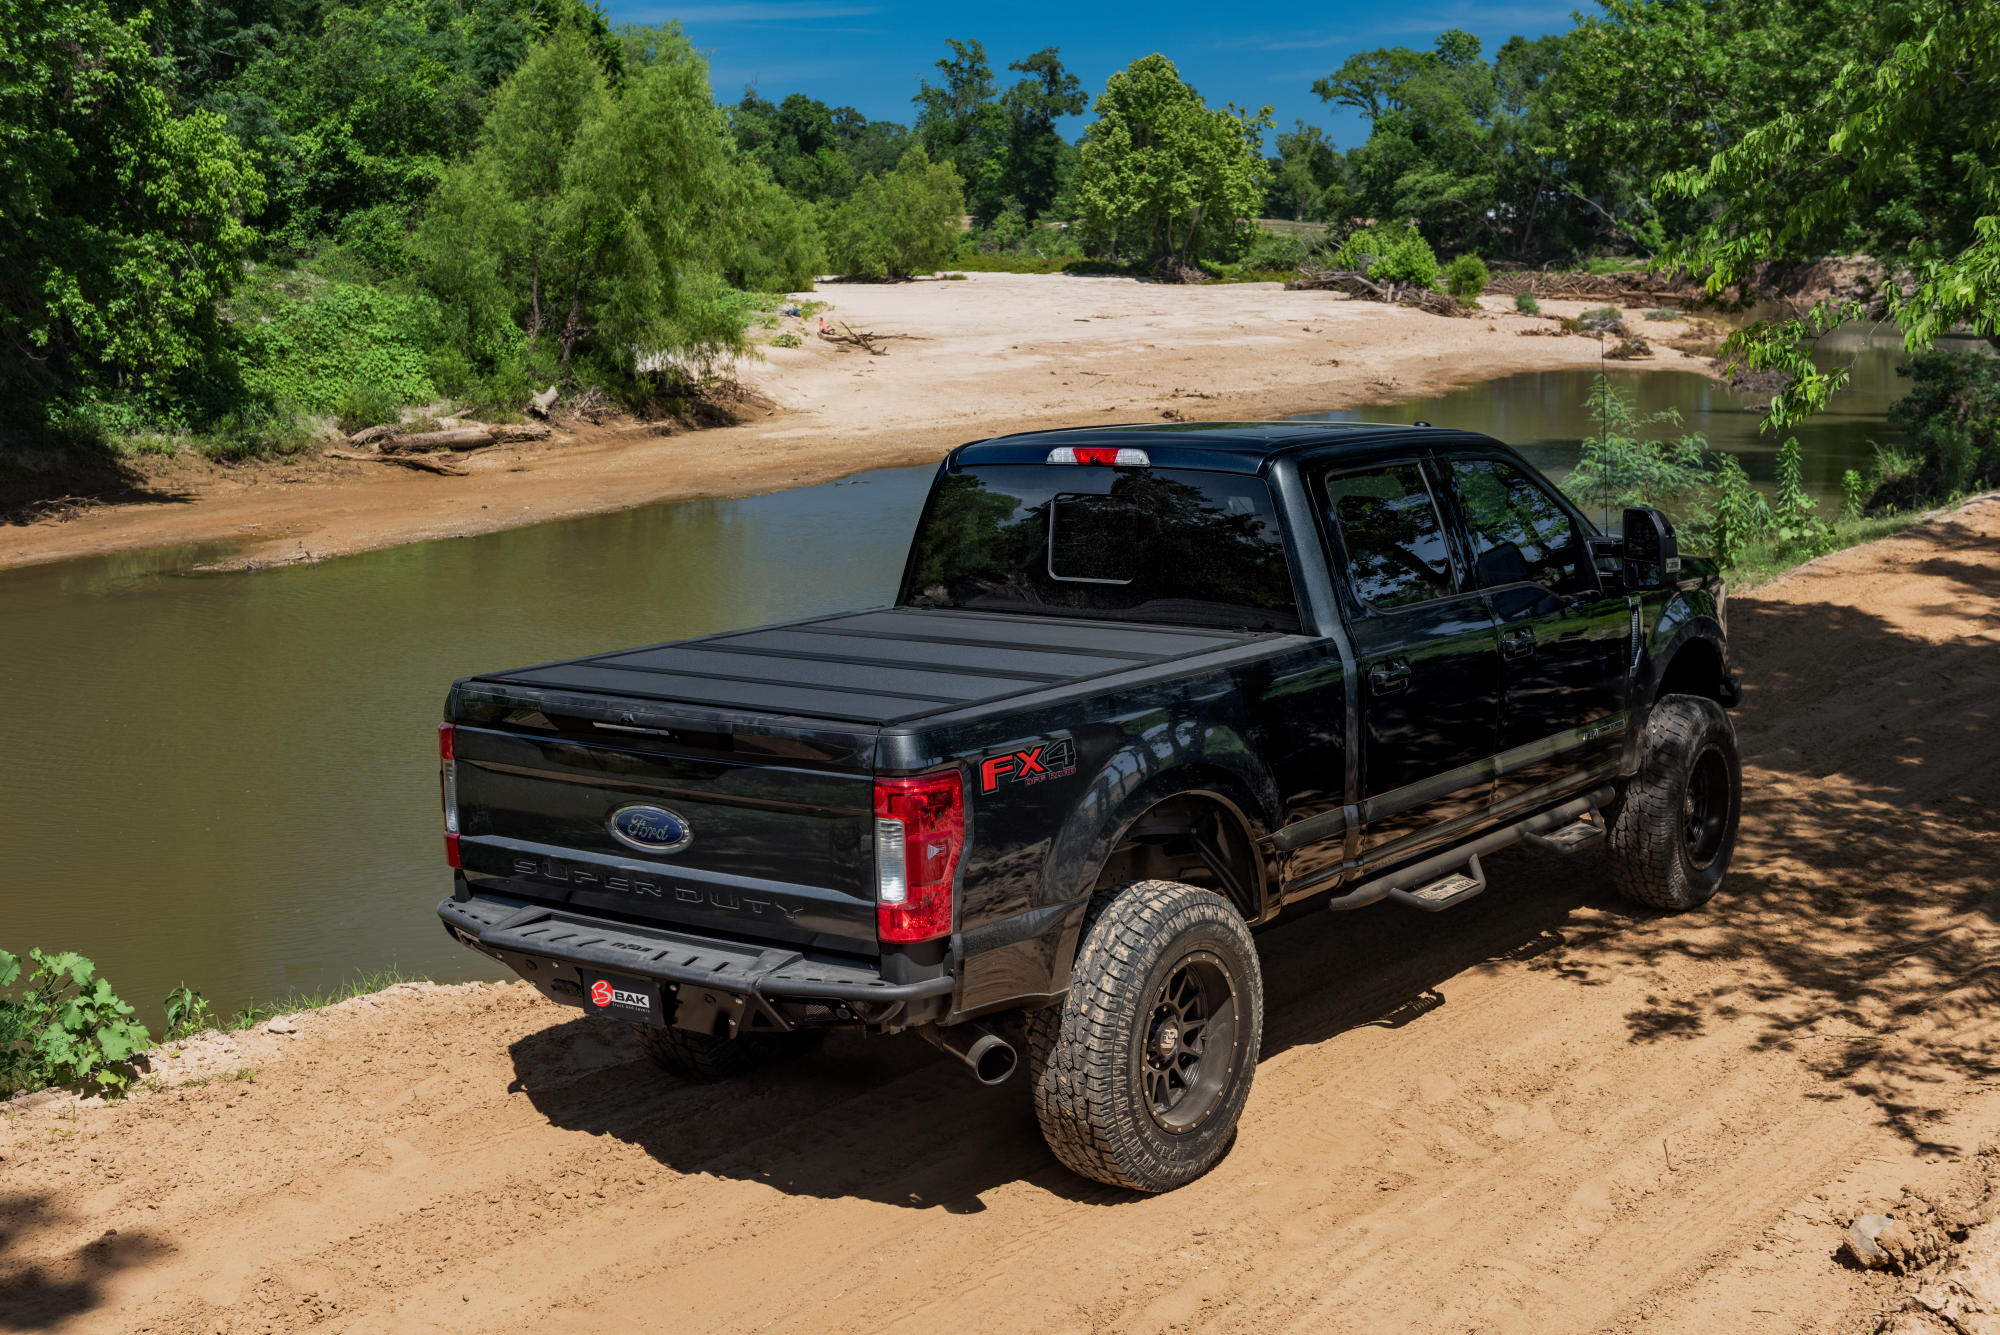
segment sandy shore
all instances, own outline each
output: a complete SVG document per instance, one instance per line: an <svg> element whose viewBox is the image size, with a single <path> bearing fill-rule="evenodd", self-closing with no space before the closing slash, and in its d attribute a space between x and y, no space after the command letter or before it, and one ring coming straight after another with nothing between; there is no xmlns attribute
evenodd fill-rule
<svg viewBox="0 0 2000 1335"><path fill-rule="evenodd" d="M1392 401L1518 371L1596 366L1601 348L1594 337L1520 337L1549 322L1515 314L1505 299L1488 299L1481 317L1460 320L1269 284L1169 286L1118 278L994 274L896 285L823 285L827 318L890 337L884 357L809 339L800 349L772 348L742 373L777 409L741 426L666 437L644 424L570 430L547 444L498 448L470 458L466 477L437 477L372 463L329 460L229 468L186 459L153 467L139 499L0 530L0 569L142 547L219 542L240 544L236 559L250 565L319 558L424 539L476 533L663 500L747 494L824 481L865 469L930 462L965 440L1018 430L1179 417L1191 420L1255 419ZM1661 346L1650 361L1622 365L1708 371L1709 363ZM1550 301L1545 312L1574 315L1587 303Z"/></svg>
<svg viewBox="0 0 2000 1335"><path fill-rule="evenodd" d="M1235 1148L1209 1177L1150 1199L1079 1182L1053 1163L1019 1082L990 1091L917 1039L834 1038L801 1063L721 1086L689 1087L658 1073L626 1030L544 1002L524 985L408 986L204 1044L160 1068L164 1088L109 1106L46 1098L0 1118L0 1328L90 1332L660 1331L765 1332L976 1330L991 1335L1291 1332L1848 1333L1905 1299L1900 1281L1839 1262L1843 1231L1861 1213L1929 1210L1990 1178L2000 1110L2000 737L2000 501L1986 500L1882 542L1840 552L1730 605L1734 652L1746 675L1744 832L1728 882L1706 909L1680 916L1640 913L1613 897L1597 859L1510 851L1491 860L1492 892L1436 918L1393 907L1307 917L1259 936L1269 1013L1265 1050Z"/></svg>

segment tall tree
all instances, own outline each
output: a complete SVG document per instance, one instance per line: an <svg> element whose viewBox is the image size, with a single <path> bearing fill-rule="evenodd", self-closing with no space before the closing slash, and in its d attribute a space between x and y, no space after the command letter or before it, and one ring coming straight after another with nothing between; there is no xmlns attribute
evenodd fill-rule
<svg viewBox="0 0 2000 1335"><path fill-rule="evenodd" d="M1160 266L1186 267L1200 255L1205 235L1233 229L1262 205L1267 168L1261 152L1261 134L1273 124L1269 106L1254 115L1233 106L1211 110L1166 57L1152 53L1112 75L1095 105L1097 118L1086 131L1077 191L1085 227L1114 249L1136 250Z"/></svg>
<svg viewBox="0 0 2000 1335"><path fill-rule="evenodd" d="M937 85L924 78L912 100L920 110L913 131L932 161L951 163L965 183L968 208L981 219L993 217L1003 205L1004 181L1007 162L1008 115L998 102L992 68L981 42L948 39L951 55L934 62L941 78Z"/></svg>
<svg viewBox="0 0 2000 1335"><path fill-rule="evenodd" d="M1065 169L1074 158L1074 150L1055 129L1058 119L1082 113L1089 104L1078 78L1063 67L1057 47L1050 46L1008 66L1028 76L1004 92L1001 101L1008 123L1004 188L1028 219L1045 214L1060 190Z"/></svg>

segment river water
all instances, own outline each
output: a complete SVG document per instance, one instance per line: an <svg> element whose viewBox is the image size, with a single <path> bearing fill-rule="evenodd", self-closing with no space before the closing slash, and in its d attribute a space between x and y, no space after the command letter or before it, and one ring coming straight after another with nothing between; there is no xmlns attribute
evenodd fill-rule
<svg viewBox="0 0 2000 1335"><path fill-rule="evenodd" d="M0 949L73 949L86 953L156 1028L163 994L184 979L224 1010L317 989L390 966L443 979L496 976L490 965L447 940L432 907L449 889L439 823L434 731L445 689L455 676L884 602L892 596L930 468L872 472L845 482L740 500L675 503L254 573L191 574L215 549L169 549L0 573L0 681L7 684L0 790ZM1565 471L1586 431L1587 372L1521 374L1420 401L1327 416L1468 427L1517 444L1551 471ZM1836 496L1841 469L1865 466L1898 386L1890 349L1861 352L1853 394L1801 433L1809 485ZM1753 478L1769 479L1777 442L1757 434L1753 400L1688 373L1618 371L1644 412L1672 406L1716 445L1741 455Z"/></svg>

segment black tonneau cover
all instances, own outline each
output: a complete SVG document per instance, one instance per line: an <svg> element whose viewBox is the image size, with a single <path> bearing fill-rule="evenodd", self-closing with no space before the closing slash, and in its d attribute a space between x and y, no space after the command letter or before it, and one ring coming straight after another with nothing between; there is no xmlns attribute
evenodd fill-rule
<svg viewBox="0 0 2000 1335"><path fill-rule="evenodd" d="M954 709L1225 649L1272 637L1268 633L1184 628L946 609L886 608L849 613L575 659L486 676L482 680L885 726Z"/></svg>

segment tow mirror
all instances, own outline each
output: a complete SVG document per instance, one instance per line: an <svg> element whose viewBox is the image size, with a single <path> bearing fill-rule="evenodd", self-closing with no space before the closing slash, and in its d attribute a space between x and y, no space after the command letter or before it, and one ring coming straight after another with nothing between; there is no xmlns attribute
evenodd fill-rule
<svg viewBox="0 0 2000 1335"><path fill-rule="evenodd" d="M1628 589L1652 589L1672 586L1677 582L1681 566L1676 535L1670 522L1661 511L1648 507L1631 507L1624 511L1622 547L1623 580Z"/></svg>

